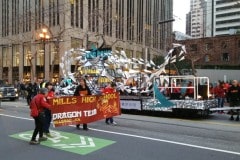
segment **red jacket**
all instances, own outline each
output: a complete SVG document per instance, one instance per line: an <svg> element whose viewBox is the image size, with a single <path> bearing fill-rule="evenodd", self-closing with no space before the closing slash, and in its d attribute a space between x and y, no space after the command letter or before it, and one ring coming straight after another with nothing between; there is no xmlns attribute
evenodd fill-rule
<svg viewBox="0 0 240 160"><path fill-rule="evenodd" d="M111 87L107 87L103 89L102 92L103 93L114 93L115 91L115 89Z"/></svg>
<svg viewBox="0 0 240 160"><path fill-rule="evenodd" d="M215 96L219 98L224 98L225 96L225 92L224 88L220 86L216 86L214 90Z"/></svg>
<svg viewBox="0 0 240 160"><path fill-rule="evenodd" d="M44 108L51 109L51 105L48 103L47 102L45 95L41 94L37 94L32 100L33 102L34 100L36 104L39 111L40 112L42 112Z"/></svg>
<svg viewBox="0 0 240 160"><path fill-rule="evenodd" d="M54 90L53 92L52 90L48 92L47 99L50 99L54 97Z"/></svg>

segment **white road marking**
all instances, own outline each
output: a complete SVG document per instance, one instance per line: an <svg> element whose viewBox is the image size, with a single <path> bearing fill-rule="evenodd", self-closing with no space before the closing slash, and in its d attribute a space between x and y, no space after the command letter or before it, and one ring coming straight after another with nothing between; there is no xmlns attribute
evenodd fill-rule
<svg viewBox="0 0 240 160"><path fill-rule="evenodd" d="M107 133L114 134L118 135L131 137L143 139L154 141L162 142L167 143L179 145L184 146L195 148L207 150L219 152L231 154L238 155L240 155L240 152L231 151L227 150L219 149L215 148L207 147L196 145L186 143L178 142L167 140L155 138L148 137L136 135L130 134L125 133L117 132L110 131L97 129L92 128L88 128L95 131ZM14 118L28 120L33 120L32 118L28 118L13 116L12 115L0 114L0 116L2 116ZM76 126L70 125L71 127L75 127Z"/></svg>

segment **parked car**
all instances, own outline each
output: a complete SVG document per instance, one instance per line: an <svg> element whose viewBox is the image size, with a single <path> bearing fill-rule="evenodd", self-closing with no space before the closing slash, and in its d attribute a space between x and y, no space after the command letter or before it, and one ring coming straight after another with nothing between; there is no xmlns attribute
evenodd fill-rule
<svg viewBox="0 0 240 160"><path fill-rule="evenodd" d="M18 93L17 88L16 88L12 86L0 86L0 97L1 101L3 99L8 99L12 101L13 101L19 98L19 94Z"/></svg>

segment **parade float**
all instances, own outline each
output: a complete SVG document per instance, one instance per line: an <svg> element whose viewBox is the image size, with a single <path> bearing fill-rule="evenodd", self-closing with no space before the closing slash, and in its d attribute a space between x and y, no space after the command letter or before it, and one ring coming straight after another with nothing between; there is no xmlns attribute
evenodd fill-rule
<svg viewBox="0 0 240 160"><path fill-rule="evenodd" d="M166 66L171 63L177 58L181 61L185 58L186 52L185 46L178 44L173 44L174 47L170 50L166 56L163 64L156 66L152 60L148 61L141 58L128 58L124 50L118 51L113 51L109 48L92 48L91 50L79 49L73 49L66 51L61 60L60 66L64 81L67 79L71 81L68 86L59 88L61 95L71 95L77 83L77 78L81 76L85 78L93 94L96 95L101 94L101 88L105 87L108 83L114 82L117 86L117 90L121 93L120 95L121 109L127 112L133 112L137 114L148 113L155 115L157 113L170 113L176 115L184 115L199 114L202 116L207 116L210 112L210 108L216 107L216 100L209 93L209 79L206 77L198 77L191 75L185 76L166 74ZM194 94L190 97L185 95L186 90L192 89ZM71 67L75 62L75 70L73 71ZM174 93L177 87L179 91L179 94ZM187 86L188 81L192 83L192 86ZM152 70L147 70L147 66L153 68Z"/></svg>

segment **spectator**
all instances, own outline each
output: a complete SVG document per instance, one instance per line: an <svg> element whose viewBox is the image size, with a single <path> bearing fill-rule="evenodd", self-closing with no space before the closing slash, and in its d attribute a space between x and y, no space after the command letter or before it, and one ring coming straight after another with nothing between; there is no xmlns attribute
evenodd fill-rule
<svg viewBox="0 0 240 160"><path fill-rule="evenodd" d="M23 99L27 98L26 97L26 87L24 83L25 82L20 82L19 89L20 87L20 93Z"/></svg>
<svg viewBox="0 0 240 160"><path fill-rule="evenodd" d="M26 86L27 96L26 101L27 99L27 104L30 105L30 103L33 97L34 97L33 92L33 87L32 83L29 83L27 87Z"/></svg>
<svg viewBox="0 0 240 160"><path fill-rule="evenodd" d="M217 97L218 103L218 108L223 108L225 100L225 93L224 86L224 82L221 82L215 87L214 92L216 99ZM219 111L219 113L223 113L223 111Z"/></svg>
<svg viewBox="0 0 240 160"><path fill-rule="evenodd" d="M194 98L194 89L191 81L188 82L190 83L188 83L185 95L185 98L187 96L193 98Z"/></svg>
<svg viewBox="0 0 240 160"><path fill-rule="evenodd" d="M239 97L240 99L240 87L238 86L238 82L237 80L233 80L232 82L232 86L228 89L228 95L227 95L229 99L229 103L230 107L235 107L239 106L240 102ZM233 110L231 110L230 114L231 112L231 115L230 120L234 120L233 114L234 114ZM237 116L235 120L238 121L239 121L239 110L237 110Z"/></svg>

